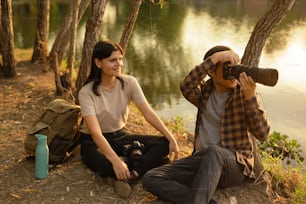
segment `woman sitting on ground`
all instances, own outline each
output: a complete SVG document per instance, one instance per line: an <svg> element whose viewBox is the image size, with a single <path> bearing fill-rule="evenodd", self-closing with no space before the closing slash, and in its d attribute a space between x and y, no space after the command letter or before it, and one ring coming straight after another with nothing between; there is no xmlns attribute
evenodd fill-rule
<svg viewBox="0 0 306 204"><path fill-rule="evenodd" d="M117 43L110 41L100 41L94 47L92 55L92 62L90 75L81 89L79 93L79 101L84 122L81 127L81 157L84 164L89 168L103 177L111 177L115 178L113 184L118 195L125 197L129 195L131 190L130 185L132 180L141 176L149 170L153 168L164 164L169 163L168 154L173 152L175 160L178 156L179 149L176 139L170 132L148 103L138 82L133 76L122 74L121 71L123 64L123 50ZM162 136L132 134L127 131L126 125L128 117L129 105L131 101L135 103L136 107L140 110L146 120L156 129L164 135ZM138 156L135 160L131 154Z"/></svg>

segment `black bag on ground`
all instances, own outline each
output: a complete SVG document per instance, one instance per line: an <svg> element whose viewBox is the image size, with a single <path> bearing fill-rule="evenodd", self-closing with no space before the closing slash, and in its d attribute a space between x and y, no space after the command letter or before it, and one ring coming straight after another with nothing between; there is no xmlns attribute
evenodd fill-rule
<svg viewBox="0 0 306 204"><path fill-rule="evenodd" d="M36 147L38 142L35 134L39 133L47 136L47 142L49 149L49 159L50 163L62 163L66 161L69 157L74 149L79 143L79 128L81 121L80 106L73 104L62 99L55 99L49 103L46 108L42 115L29 127L27 136L24 142L24 147L27 154L31 157L35 156Z"/></svg>

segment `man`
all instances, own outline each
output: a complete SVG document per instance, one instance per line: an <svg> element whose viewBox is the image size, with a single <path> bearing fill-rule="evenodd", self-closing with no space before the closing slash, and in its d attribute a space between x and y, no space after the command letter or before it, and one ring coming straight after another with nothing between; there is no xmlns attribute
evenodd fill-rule
<svg viewBox="0 0 306 204"><path fill-rule="evenodd" d="M212 197L218 187L228 187L242 184L245 178L255 178L254 171L254 146L252 136L263 142L268 138L270 127L267 120L256 93L256 85L252 78L243 73L240 74L239 80L235 79L227 80L223 78L223 70L224 64L235 65L240 62L239 56L229 48L225 46L216 46L207 51L204 57L204 61L193 69L184 79L180 85L182 93L186 99L198 108L197 118L195 132L194 153L189 156L176 161L171 164L165 165L151 170L144 175L143 180L143 186L150 192L156 195L161 199L176 203L193 203L210 204L218 202ZM209 75L211 79L205 80L206 75Z"/></svg>

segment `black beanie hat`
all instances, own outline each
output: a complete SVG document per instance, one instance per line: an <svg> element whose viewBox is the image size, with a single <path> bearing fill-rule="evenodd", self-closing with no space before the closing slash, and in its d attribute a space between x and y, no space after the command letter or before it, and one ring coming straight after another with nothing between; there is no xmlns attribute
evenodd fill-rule
<svg viewBox="0 0 306 204"><path fill-rule="evenodd" d="M213 47L207 51L205 55L204 54L204 59L202 60L205 60L212 55L217 52L231 50L230 48L226 46L220 46L222 45Z"/></svg>

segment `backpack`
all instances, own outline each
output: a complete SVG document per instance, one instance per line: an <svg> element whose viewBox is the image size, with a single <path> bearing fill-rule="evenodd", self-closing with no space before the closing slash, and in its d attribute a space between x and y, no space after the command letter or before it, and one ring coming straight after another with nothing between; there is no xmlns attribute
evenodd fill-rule
<svg viewBox="0 0 306 204"><path fill-rule="evenodd" d="M24 142L24 148L27 154L31 157L35 156L36 147L38 142L35 134L39 133L47 136L47 143L49 150L49 162L55 164L63 163L69 158L72 153L74 148L79 145L79 137L80 139L79 129L81 121L80 106L70 103L65 100L61 99L55 99L49 103L46 108L42 115L29 127L27 136Z"/></svg>

